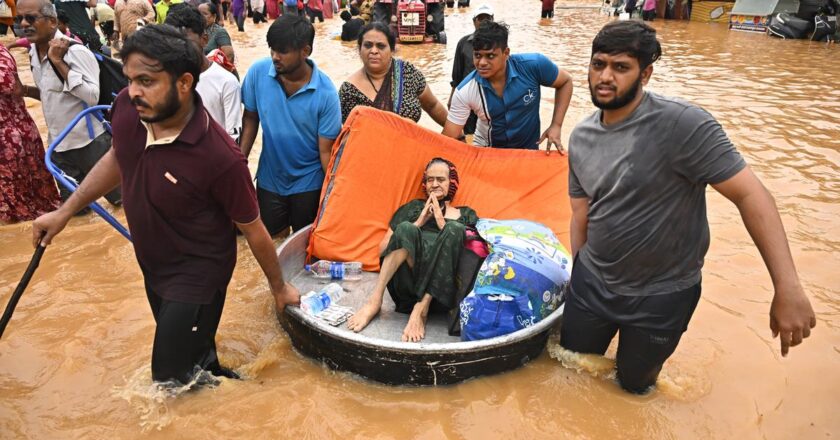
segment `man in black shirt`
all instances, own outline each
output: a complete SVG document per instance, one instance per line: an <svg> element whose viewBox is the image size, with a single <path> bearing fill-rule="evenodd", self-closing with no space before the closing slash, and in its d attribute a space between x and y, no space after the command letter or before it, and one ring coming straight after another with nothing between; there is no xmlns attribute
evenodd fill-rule
<svg viewBox="0 0 840 440"><path fill-rule="evenodd" d="M462 80L475 69L473 58L473 34L468 34L460 39L456 47L455 56L452 72L451 91L447 107L449 107L453 93ZM493 10L490 6L485 4L478 7L473 13L473 22L476 30L483 21L494 21L494 14ZM465 135L469 135L474 134L476 126L477 116L472 112L463 129Z"/></svg>
<svg viewBox="0 0 840 440"><path fill-rule="evenodd" d="M357 38L362 28L365 24L364 20L358 17L359 13L359 9L352 5L349 12L345 10L341 12L340 17L345 22L342 27L341 38L342 41L355 41Z"/></svg>
<svg viewBox="0 0 840 440"><path fill-rule="evenodd" d="M56 0L54 3L57 12L62 11L66 13L69 20L69 27L72 33L76 35L91 49L97 51L101 51L102 45L99 35L94 28L87 11L88 7L95 7L98 0Z"/></svg>

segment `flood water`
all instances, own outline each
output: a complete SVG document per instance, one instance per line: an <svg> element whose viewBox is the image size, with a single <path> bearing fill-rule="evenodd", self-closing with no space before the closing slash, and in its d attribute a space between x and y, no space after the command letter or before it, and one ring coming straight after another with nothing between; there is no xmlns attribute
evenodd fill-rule
<svg viewBox="0 0 840 440"><path fill-rule="evenodd" d="M217 389L186 393L172 400L154 391L150 381L149 361L154 325L130 243L94 215L75 219L47 251L0 344L0 438L313 438L657 438L830 439L840 435L840 152L840 46L772 39L766 36L727 31L726 25L656 21L664 51L648 89L698 103L716 116L757 174L776 197L802 281L817 314L818 325L808 340L783 359L767 325L773 285L733 205L712 190L708 194L712 244L705 263L703 297L675 355L665 364L658 390L643 398L622 393L609 376L609 359L571 357L552 343L545 354L517 371L441 388L404 388L383 386L332 371L296 353L275 319L262 272L241 239L239 257L217 339L222 362L249 377L243 381L226 381ZM608 19L593 9L558 9L553 21L539 21L539 2L531 0L514 10L510 1L494 0L498 18L510 23L512 52L543 52L573 75L576 90L563 132L566 139L576 123L593 110L585 84L591 38ZM472 30L468 9L446 12L450 45L401 46L398 55L418 65L438 98L445 102L456 39ZM29 223L0 226L0 301L4 306L32 255ZM353 45L328 39L341 20L319 23L313 59L338 84L360 65ZM241 73L256 59L269 54L263 39L268 25L249 25L246 35L232 31ZM542 126L550 120L553 94L543 91ZM27 58L16 52L23 81L31 85ZM40 105L33 100L28 107L45 133ZM425 115L422 124L433 129L434 123ZM249 162L255 167L258 147Z"/></svg>

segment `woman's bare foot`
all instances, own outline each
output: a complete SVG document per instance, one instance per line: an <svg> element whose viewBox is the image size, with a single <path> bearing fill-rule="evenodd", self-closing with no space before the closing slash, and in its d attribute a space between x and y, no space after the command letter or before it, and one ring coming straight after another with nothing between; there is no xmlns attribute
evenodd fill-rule
<svg viewBox="0 0 840 440"><path fill-rule="evenodd" d="M425 336L425 326L428 313L428 305L424 305L423 303L417 303L414 307L411 313L407 324L404 330L402 337L402 342L420 342Z"/></svg>
<svg viewBox="0 0 840 440"><path fill-rule="evenodd" d="M347 328L350 330L358 333L367 326L372 319L378 314L381 308L381 301L378 302L370 300L348 320Z"/></svg>

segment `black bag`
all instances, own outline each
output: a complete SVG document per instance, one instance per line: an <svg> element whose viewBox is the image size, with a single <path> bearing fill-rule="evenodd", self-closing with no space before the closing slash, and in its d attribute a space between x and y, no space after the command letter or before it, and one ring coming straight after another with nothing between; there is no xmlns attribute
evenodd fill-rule
<svg viewBox="0 0 840 440"><path fill-rule="evenodd" d="M100 53L93 51L94 55L98 62L100 70L99 78L100 84L100 95L98 105L111 105L117 96L128 84L127 79L123 73L123 65L119 61Z"/></svg>
<svg viewBox="0 0 840 440"><path fill-rule="evenodd" d="M91 50L99 66L99 96L98 105L111 105L118 93L128 85L128 81L122 71L123 65L118 61L99 52ZM50 64L58 77L65 81L67 80L59 73L58 69L50 60ZM71 42L70 45L80 44L77 42ZM90 49L85 46L89 51Z"/></svg>

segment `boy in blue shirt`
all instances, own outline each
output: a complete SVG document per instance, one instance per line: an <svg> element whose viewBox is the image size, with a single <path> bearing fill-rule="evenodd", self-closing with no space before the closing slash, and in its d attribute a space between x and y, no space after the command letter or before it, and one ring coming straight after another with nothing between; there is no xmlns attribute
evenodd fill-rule
<svg viewBox="0 0 840 440"><path fill-rule="evenodd" d="M473 143L478 146L490 146L501 148L536 149L542 141L547 140L547 152L554 146L560 153L564 152L560 139L562 124L572 96L572 84L570 75L541 54L526 54L510 55L507 24L495 22L483 22L473 36L473 59L476 69L460 83L453 94L447 122L442 133L448 137L459 138L471 111L477 115L478 119ZM539 112L541 86L555 88L555 107L551 125L541 135Z"/></svg>
<svg viewBox="0 0 840 440"><path fill-rule="evenodd" d="M242 97L244 108L241 141L242 152L247 157L256 138L258 128L262 126L263 142L256 176L258 201L262 219L271 236L286 231L291 227L294 232L315 221L320 193L333 142L341 129L341 113L337 91L331 80L307 57L311 56L314 39L314 29L307 19L297 15L283 15L272 24L267 33L267 41L271 51L271 57L257 60L248 71L242 85Z"/></svg>

